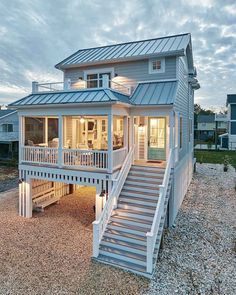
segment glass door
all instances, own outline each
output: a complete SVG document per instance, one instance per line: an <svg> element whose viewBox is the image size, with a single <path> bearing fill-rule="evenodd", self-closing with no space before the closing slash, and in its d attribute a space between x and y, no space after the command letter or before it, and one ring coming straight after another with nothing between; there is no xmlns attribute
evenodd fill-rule
<svg viewBox="0 0 236 295"><path fill-rule="evenodd" d="M148 139L148 160L165 160L166 158L166 120L165 118L161 118L153 117L154 118L149 118Z"/></svg>

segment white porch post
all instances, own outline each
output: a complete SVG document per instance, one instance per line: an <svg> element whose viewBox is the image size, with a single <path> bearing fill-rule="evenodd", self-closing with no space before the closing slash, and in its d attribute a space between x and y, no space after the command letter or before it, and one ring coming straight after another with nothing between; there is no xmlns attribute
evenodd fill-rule
<svg viewBox="0 0 236 295"><path fill-rule="evenodd" d="M45 117L45 143L47 147L48 145L48 117Z"/></svg>
<svg viewBox="0 0 236 295"><path fill-rule="evenodd" d="M58 120L58 131L59 135L58 152L58 166L61 168L63 164L63 135L64 137L63 130L63 116L61 115L59 115Z"/></svg>
<svg viewBox="0 0 236 295"><path fill-rule="evenodd" d="M113 114L111 113L109 114L108 115L108 172L111 173L113 172Z"/></svg>
<svg viewBox="0 0 236 295"><path fill-rule="evenodd" d="M19 185L19 215L23 217L30 218L32 217L32 198L31 179L28 177L24 178L25 175L26 174L21 171L20 172L20 179L21 183Z"/></svg>
<svg viewBox="0 0 236 295"><path fill-rule="evenodd" d="M96 220L98 220L99 219L102 212L102 208L103 209L102 207L105 205L103 203L104 201L102 197L100 197L101 191L102 193L102 189L101 185L100 185L96 187L96 207L95 205L96 210L95 214L96 216Z"/></svg>
<svg viewBox="0 0 236 295"><path fill-rule="evenodd" d="M31 179L27 177L25 183L26 197L25 201L26 199L25 210L25 217L27 218L31 218L32 216L32 188L31 190L32 183Z"/></svg>
<svg viewBox="0 0 236 295"><path fill-rule="evenodd" d="M129 129L128 122L128 118L126 115L124 118L123 130L124 134L124 147L125 147L127 148L127 152L128 152L128 144L129 140L128 135L129 132L128 129L129 131L128 127Z"/></svg>
<svg viewBox="0 0 236 295"><path fill-rule="evenodd" d="M25 118L22 116L20 116L19 119L19 163L22 163L23 159L23 151L24 153L23 149L25 138L25 127L24 129L25 122Z"/></svg>

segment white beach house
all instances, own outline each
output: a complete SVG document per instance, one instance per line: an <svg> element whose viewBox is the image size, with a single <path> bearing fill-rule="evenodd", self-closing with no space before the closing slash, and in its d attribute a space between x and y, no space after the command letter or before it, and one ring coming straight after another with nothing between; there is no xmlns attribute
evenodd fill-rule
<svg viewBox="0 0 236 295"><path fill-rule="evenodd" d="M193 61L191 38L190 33L172 36L85 49L81 49L58 64L56 68L63 71L65 81L58 83L32 83L32 93L9 106L17 110L20 118L20 147L19 170L20 174L19 215L31 218L33 209L43 208L83 185L96 187L96 199L95 203L96 219L93 223L93 257L100 261L130 270L150 277L155 265L164 226L169 226L173 223L192 177L193 165L193 122L194 90L200 87L196 78L196 71Z"/></svg>

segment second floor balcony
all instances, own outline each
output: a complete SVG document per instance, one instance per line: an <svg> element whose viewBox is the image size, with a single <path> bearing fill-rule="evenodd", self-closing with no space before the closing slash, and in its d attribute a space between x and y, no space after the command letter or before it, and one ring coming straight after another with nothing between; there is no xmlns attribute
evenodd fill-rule
<svg viewBox="0 0 236 295"><path fill-rule="evenodd" d="M122 84L115 81L113 80L115 79L110 79L110 76L106 74L101 75L96 74L96 76L94 75L89 75L92 77L88 80L85 80L81 78L77 80L65 79L65 81L61 82L44 83L32 82L32 93L52 92L71 91L89 89L105 88L104 89L110 88L117 91L130 96L132 88Z"/></svg>

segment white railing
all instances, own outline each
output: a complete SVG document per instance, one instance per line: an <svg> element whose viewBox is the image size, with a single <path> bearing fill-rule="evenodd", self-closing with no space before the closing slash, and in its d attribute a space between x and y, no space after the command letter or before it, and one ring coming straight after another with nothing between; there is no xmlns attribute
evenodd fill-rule
<svg viewBox="0 0 236 295"><path fill-rule="evenodd" d="M63 149L63 158L62 156L63 161L63 165L66 166L81 167L101 169L107 169L108 167L108 152L106 151L94 150L88 150L68 149Z"/></svg>
<svg viewBox="0 0 236 295"><path fill-rule="evenodd" d="M79 90L88 88L90 89L92 88L88 87L89 81L80 79L81 80L72 81L69 79L64 80L66 81L61 82L41 83L36 82L32 82L32 93L45 92L65 91L72 90ZM110 88L128 95L130 95L130 87L127 86L113 81L114 80L104 79L102 81L102 87L105 88ZM100 87L95 87L98 88Z"/></svg>
<svg viewBox="0 0 236 295"><path fill-rule="evenodd" d="M23 162L25 162L41 164L57 165L58 161L58 149L56 148L35 147L33 147L35 146L25 146L20 150L22 151L21 158Z"/></svg>
<svg viewBox="0 0 236 295"><path fill-rule="evenodd" d="M106 227L113 210L117 205L117 201L124 184L128 174L131 166L133 162L134 147L132 147L127 156L125 160L117 178L114 182L113 187L108 197L108 199L106 203L99 219L93 222L93 255L94 257L98 257L99 253L99 245Z"/></svg>
<svg viewBox="0 0 236 295"><path fill-rule="evenodd" d="M153 269L153 261L154 251L159 230L162 216L163 216L164 210L164 206L167 192L168 188L168 184L171 172L171 170L173 166L173 152L171 148L169 155L167 163L163 180L162 185L159 185L159 197L154 217L151 229L151 231L146 233L147 243L147 255L146 257L147 261L146 270L148 273L152 273Z"/></svg>
<svg viewBox="0 0 236 295"><path fill-rule="evenodd" d="M125 146L124 148L118 149L113 151L113 170L117 169L121 167L126 157L127 153L127 149Z"/></svg>

